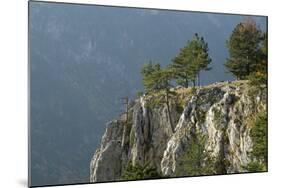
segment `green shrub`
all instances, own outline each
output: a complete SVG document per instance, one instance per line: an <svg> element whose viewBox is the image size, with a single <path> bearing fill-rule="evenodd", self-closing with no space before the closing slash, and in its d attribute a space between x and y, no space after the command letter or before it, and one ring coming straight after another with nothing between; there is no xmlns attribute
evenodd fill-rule
<svg viewBox="0 0 281 188"><path fill-rule="evenodd" d="M177 113L181 114L183 112L184 108L181 104L177 103L176 105L176 109Z"/></svg>
<svg viewBox="0 0 281 188"><path fill-rule="evenodd" d="M210 155L210 152L206 151L204 146L205 144L205 137L197 133L197 135L191 138L189 145L189 147L184 155L178 159L179 161L179 165L176 171L176 176L192 176L203 175L216 174L217 172L217 168L219 165L215 159L215 158Z"/></svg>
<svg viewBox="0 0 281 188"><path fill-rule="evenodd" d="M265 171L267 166L267 142L266 138L267 134L267 113L264 112L257 115L250 124L252 126L250 134L253 143L253 147L251 153L250 151L250 156L252 160L245 168L250 172L263 171Z"/></svg>
<svg viewBox="0 0 281 188"><path fill-rule="evenodd" d="M129 163L127 167L122 176L122 179L125 180L129 180L146 179L153 179L162 177L160 173L159 174L156 168L149 165L146 165L142 166L138 164L137 164L133 166L132 163Z"/></svg>
<svg viewBox="0 0 281 188"><path fill-rule="evenodd" d="M266 170L266 166L263 164L259 162L255 161L254 162L250 162L247 166L246 169L250 172L255 172L264 171Z"/></svg>
<svg viewBox="0 0 281 188"><path fill-rule="evenodd" d="M267 84L267 74L262 73L258 72L255 72L253 73L248 76L248 78L250 85L260 88L265 87Z"/></svg>

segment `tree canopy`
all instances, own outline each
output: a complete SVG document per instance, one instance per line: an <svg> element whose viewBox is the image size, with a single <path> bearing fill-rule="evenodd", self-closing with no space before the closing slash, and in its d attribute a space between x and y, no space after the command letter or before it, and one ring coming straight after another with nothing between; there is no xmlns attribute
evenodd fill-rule
<svg viewBox="0 0 281 188"><path fill-rule="evenodd" d="M143 77L143 84L145 88L145 91L148 92L159 90L167 89L172 85L170 84L171 76L170 71L167 69L161 69L161 67L159 63L153 64L154 63L150 61L148 64L144 64L142 69L141 72L141 73Z"/></svg>
<svg viewBox="0 0 281 188"><path fill-rule="evenodd" d="M246 19L246 20L238 24L234 29L231 35L229 40L227 42L227 46L229 50L229 57L226 61L225 65L230 72L239 79L246 79L251 73L256 71L258 67L261 62L261 51L263 38L263 34L260 28L257 26L255 21L251 19Z"/></svg>
<svg viewBox="0 0 281 188"><path fill-rule="evenodd" d="M195 85L196 78L197 80L198 85L200 85L200 71L205 70L210 70L211 68L207 66L211 63L211 59L209 56L208 51L209 51L207 42L205 42L204 38L199 36L196 32L194 36L191 41L188 41L186 46L180 50L179 54L172 60L172 63L170 67L173 71L175 77L178 84L188 87L189 86L189 82L192 82L194 86Z"/></svg>
<svg viewBox="0 0 281 188"><path fill-rule="evenodd" d="M143 78L143 84L146 92L156 91L159 90L166 90L171 86L170 81L172 78L172 76L169 70L167 69L162 69L159 63L154 64L151 62L147 63L149 64L144 64L144 65L141 71Z"/></svg>

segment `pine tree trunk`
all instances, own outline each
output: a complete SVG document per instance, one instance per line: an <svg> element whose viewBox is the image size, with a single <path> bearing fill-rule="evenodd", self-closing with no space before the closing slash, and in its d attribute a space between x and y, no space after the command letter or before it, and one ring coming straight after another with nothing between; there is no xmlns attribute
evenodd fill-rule
<svg viewBox="0 0 281 188"><path fill-rule="evenodd" d="M169 123L172 131L174 133L172 122L171 118L170 109L168 97L168 93L166 90L166 102L168 114Z"/></svg>
<svg viewBox="0 0 281 188"><path fill-rule="evenodd" d="M185 81L185 87L188 88L188 79L186 74Z"/></svg>
<svg viewBox="0 0 281 188"><path fill-rule="evenodd" d="M185 81L185 86L187 89L189 84L187 78Z"/></svg>
<svg viewBox="0 0 281 188"><path fill-rule="evenodd" d="M250 66L248 58L248 55L247 57L247 62L246 71L247 71L246 75L248 76L250 73Z"/></svg>

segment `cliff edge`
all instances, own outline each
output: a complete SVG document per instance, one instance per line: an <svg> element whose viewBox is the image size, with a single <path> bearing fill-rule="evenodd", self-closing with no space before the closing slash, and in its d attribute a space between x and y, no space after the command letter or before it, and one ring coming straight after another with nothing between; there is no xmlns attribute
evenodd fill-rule
<svg viewBox="0 0 281 188"><path fill-rule="evenodd" d="M186 176L213 174L224 174L242 172L248 172L245 166L255 159L250 156L253 146L251 135L251 120L261 113L266 113L267 105L267 95L266 90L253 90L247 81L234 81L232 82L221 82L206 86L191 88L181 88L183 87L172 88L173 96L170 97L168 106L160 100L161 93L145 95L129 103L128 112L116 119L107 123L107 128L102 138L100 148L96 150L90 164L90 182L99 182L123 180L128 169L135 166L146 167L148 166L154 169L161 177Z"/></svg>

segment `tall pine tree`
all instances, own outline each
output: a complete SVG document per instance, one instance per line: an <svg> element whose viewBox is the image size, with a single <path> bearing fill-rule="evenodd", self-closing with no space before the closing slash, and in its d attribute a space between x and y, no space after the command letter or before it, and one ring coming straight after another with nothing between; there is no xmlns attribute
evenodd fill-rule
<svg viewBox="0 0 281 188"><path fill-rule="evenodd" d="M186 87L188 87L190 82L195 86L196 78L197 80L198 85L200 85L200 72L203 70L211 70L209 69L211 68L207 66L211 63L211 58L209 57L208 50L208 44L205 42L203 37L201 37L196 33L190 42L189 40L187 44L184 48L180 49L180 50L179 54L171 61L173 62L170 68L172 70L173 74L176 79L177 83Z"/></svg>
<svg viewBox="0 0 281 188"><path fill-rule="evenodd" d="M227 46L229 50L229 57L226 62L225 65L230 72L238 79L245 79L254 71L255 71L259 63L260 57L260 51L262 39L262 32L260 28L256 24L256 22L249 18L244 21L238 24L233 31L230 38L227 42Z"/></svg>

